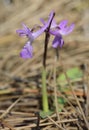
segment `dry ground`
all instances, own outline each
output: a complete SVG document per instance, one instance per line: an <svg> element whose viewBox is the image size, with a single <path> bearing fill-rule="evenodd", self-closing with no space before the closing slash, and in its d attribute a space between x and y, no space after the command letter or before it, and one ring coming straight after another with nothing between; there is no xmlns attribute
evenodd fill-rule
<svg viewBox="0 0 89 130"><path fill-rule="evenodd" d="M38 130L37 125L38 118L35 113L39 111L42 108L39 104L41 97L41 77L42 59L43 51L44 35L33 43L34 49L34 55L33 59L25 60L25 61L19 57L19 53L22 47L26 41L26 39L18 37L16 33L16 29L21 28L21 23L23 22L27 24L31 28L36 24L40 24L39 18L43 18L47 19L48 15L51 10L53 10L57 13L55 17L58 22L64 19L68 19L69 23L74 22L75 24L75 29L73 33L68 36L64 37L65 43L64 47L61 51L62 60L65 69L74 67L79 66L82 64L87 65L87 74L85 74L85 77L88 77L89 59L88 61L89 55L89 15L89 1L87 0L30 0L1 0L0 3L0 121L1 127L0 125L0 130L29 130L31 129ZM79 107L75 101L75 100L71 93L68 99L67 104L61 108L61 112L59 112L60 120L56 120L56 115L55 113L51 116L44 119L41 119L40 123L41 129L46 130L52 129L55 130L59 129L76 130L87 130L87 125L86 119L89 120L88 115L85 114L87 118L85 119L81 112ZM47 66L47 70L50 74L53 68L54 58L54 52L51 46L52 39L51 37L48 51ZM77 91L76 94L81 103L83 110L84 108L85 100L87 96L84 97L82 89L82 91L78 89L78 93ZM47 80L48 88L50 90L52 86L50 80L50 75ZM62 68L59 60L56 65L58 69ZM58 96L62 96L66 97L62 93L58 92ZM81 78L78 85L84 83ZM48 95L53 94L53 89L51 93L48 89ZM56 73L60 74L60 70ZM87 79L86 84L88 84ZM87 89L88 91L88 86Z"/></svg>

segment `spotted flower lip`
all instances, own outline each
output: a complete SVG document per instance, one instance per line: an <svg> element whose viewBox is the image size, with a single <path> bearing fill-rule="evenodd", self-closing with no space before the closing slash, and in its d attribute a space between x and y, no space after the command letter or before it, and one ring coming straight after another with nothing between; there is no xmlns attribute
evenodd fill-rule
<svg viewBox="0 0 89 130"><path fill-rule="evenodd" d="M50 14L48 21L49 22L45 22L47 23L39 29L39 30L35 32L31 31L31 29L30 29L24 24L22 24L23 28L23 29L16 30L16 31L19 35L20 36L27 36L28 40L28 41L23 48L20 54L21 57L26 59L27 58L32 58L33 51L32 42L39 36L48 28L53 17L55 13L54 12L53 10Z"/></svg>

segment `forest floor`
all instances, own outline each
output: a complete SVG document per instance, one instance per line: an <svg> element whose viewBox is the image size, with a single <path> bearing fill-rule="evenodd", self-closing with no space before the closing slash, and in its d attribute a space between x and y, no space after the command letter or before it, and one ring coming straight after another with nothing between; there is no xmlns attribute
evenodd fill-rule
<svg viewBox="0 0 89 130"><path fill-rule="evenodd" d="M39 0L34 1L32 0L24 0L23 2L20 0L14 0L9 3L2 0L0 4L0 65L0 130L51 130L89 130L89 101L88 103L89 95L89 59L88 61L89 55L89 16L88 18L89 11L88 0L83 1L83 0L72 1L68 0L53 1ZM50 43L48 47L47 62L47 89L49 100L49 106L51 114L42 115L42 92L41 94L42 83L41 78L43 50L44 37L39 38L35 41L33 45L34 49L34 55L32 59L25 60L20 57L19 53L26 41L26 39L20 38L16 33L17 29L21 28L21 23L23 22L30 27L32 27L36 24L40 23L39 18L45 18L46 20L51 10L53 10L57 13L55 17L58 22L64 19L69 20L69 23L75 22L75 27L74 32L67 36L63 36L65 43L63 47L59 52L59 59L55 62L55 54L53 49L51 46L52 38L50 39ZM54 92L55 86L57 89L58 111L55 109L54 96L55 96ZM56 68L56 85L54 82L54 68ZM67 75L67 78L62 77Z"/></svg>

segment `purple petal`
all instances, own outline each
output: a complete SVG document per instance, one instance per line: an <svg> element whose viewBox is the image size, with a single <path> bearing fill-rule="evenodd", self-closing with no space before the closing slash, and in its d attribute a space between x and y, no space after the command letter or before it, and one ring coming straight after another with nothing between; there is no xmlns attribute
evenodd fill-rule
<svg viewBox="0 0 89 130"><path fill-rule="evenodd" d="M65 27L65 28L59 30L60 34L62 35L66 35L72 32L73 30L75 25L73 24L72 23L69 27Z"/></svg>
<svg viewBox="0 0 89 130"><path fill-rule="evenodd" d="M58 28L60 29L56 28L55 30L50 30L50 32L51 34L56 36L60 36L60 34L63 35L67 35L73 31L75 25L73 24L72 24L69 26L64 26L64 23L63 26L60 26L64 28ZM66 22L66 21L65 20L65 22Z"/></svg>
<svg viewBox="0 0 89 130"><path fill-rule="evenodd" d="M31 37L32 33L31 34L31 29L29 29L23 22L22 25L24 29L25 34L30 37Z"/></svg>
<svg viewBox="0 0 89 130"><path fill-rule="evenodd" d="M39 30L38 31L33 33L32 36L33 34L34 39L41 35L48 27L50 23L53 18L54 14L53 10L50 14L48 22Z"/></svg>
<svg viewBox="0 0 89 130"><path fill-rule="evenodd" d="M68 22L68 20L62 20L58 26L61 30L62 28L63 30L64 26L65 28Z"/></svg>
<svg viewBox="0 0 89 130"><path fill-rule="evenodd" d="M30 42L27 42L20 53L20 56L25 59L30 58L32 58L33 54L33 48Z"/></svg>
<svg viewBox="0 0 89 130"><path fill-rule="evenodd" d="M51 28L56 28L57 26L56 21L53 19L51 26Z"/></svg>
<svg viewBox="0 0 89 130"><path fill-rule="evenodd" d="M43 18L40 18L40 20L44 26L46 23Z"/></svg>
<svg viewBox="0 0 89 130"><path fill-rule="evenodd" d="M28 38L33 39L33 38L32 34L31 29L30 29L24 24L22 24L23 28L23 29L16 30L16 31L19 35L20 36L27 36Z"/></svg>
<svg viewBox="0 0 89 130"><path fill-rule="evenodd" d="M52 46L53 48L57 48L58 46L61 47L64 45L64 40L63 40L61 35L59 36L55 36L54 40L53 41Z"/></svg>
<svg viewBox="0 0 89 130"><path fill-rule="evenodd" d="M18 33L20 37L21 36L26 36L25 31L20 29L21 30L16 30L16 33Z"/></svg>
<svg viewBox="0 0 89 130"><path fill-rule="evenodd" d="M56 30L50 30L50 34L54 35L55 36L60 36L60 34L59 29L54 29Z"/></svg>
<svg viewBox="0 0 89 130"><path fill-rule="evenodd" d="M53 19L51 24L51 28L53 28L57 27L56 21ZM46 24L48 23L43 20L45 19L40 18L40 20L44 26ZM50 16L49 15L49 17L50 17Z"/></svg>

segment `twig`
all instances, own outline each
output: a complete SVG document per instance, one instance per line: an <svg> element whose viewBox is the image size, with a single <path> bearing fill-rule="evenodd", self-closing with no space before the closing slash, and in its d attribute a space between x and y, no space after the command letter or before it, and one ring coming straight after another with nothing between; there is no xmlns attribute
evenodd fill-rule
<svg viewBox="0 0 89 130"><path fill-rule="evenodd" d="M11 103L11 105L0 117L0 119L4 118L11 110L21 99L23 97L18 98L12 105Z"/></svg>
<svg viewBox="0 0 89 130"><path fill-rule="evenodd" d="M62 127L49 116L47 116L49 120L50 118L51 122L53 122L57 127L63 129L61 130L66 130Z"/></svg>
<svg viewBox="0 0 89 130"><path fill-rule="evenodd" d="M75 122L79 119L70 119L66 120L56 121L57 125L58 125L58 129L60 126L58 124L61 123L62 123ZM30 125L22 127L17 128L16 130L21 130L25 128L26 129L27 128L31 128L36 127L36 124L31 124L33 125ZM54 122L43 123L38 126L45 126L54 124L55 121L53 119ZM55 125L56 125L56 124L55 123ZM63 130L64 130L64 129L63 128Z"/></svg>
<svg viewBox="0 0 89 130"><path fill-rule="evenodd" d="M37 116L37 120L36 125L37 123L36 130L40 130L39 123L40 125L40 117L39 112L36 112L35 115Z"/></svg>
<svg viewBox="0 0 89 130"><path fill-rule="evenodd" d="M13 127L6 122L2 120L0 122L1 122L3 126L4 128L4 126L9 128L11 130L15 130Z"/></svg>

